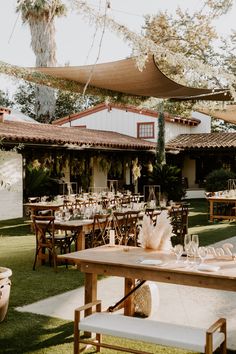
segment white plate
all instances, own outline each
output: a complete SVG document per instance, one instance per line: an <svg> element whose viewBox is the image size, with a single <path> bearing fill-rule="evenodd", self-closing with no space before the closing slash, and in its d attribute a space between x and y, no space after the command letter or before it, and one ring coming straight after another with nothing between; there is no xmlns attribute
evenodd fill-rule
<svg viewBox="0 0 236 354"><path fill-rule="evenodd" d="M202 271L212 272L216 272L220 270L220 266L213 265L201 264L197 267L197 270Z"/></svg>
<svg viewBox="0 0 236 354"><path fill-rule="evenodd" d="M162 261L161 260L151 259L147 259L143 260L140 262L141 264L150 265L158 265L162 264Z"/></svg>

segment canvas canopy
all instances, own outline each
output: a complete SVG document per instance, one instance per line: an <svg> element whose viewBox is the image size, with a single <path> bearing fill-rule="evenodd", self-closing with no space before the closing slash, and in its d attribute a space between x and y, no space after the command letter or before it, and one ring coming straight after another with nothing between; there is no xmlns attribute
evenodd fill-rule
<svg viewBox="0 0 236 354"><path fill-rule="evenodd" d="M217 108L215 109L214 110L206 107L198 109L197 110L202 113L204 113L213 117L214 118L221 119L227 122L235 124L236 122L236 105L228 105L220 109Z"/></svg>
<svg viewBox="0 0 236 354"><path fill-rule="evenodd" d="M113 62L98 64L94 65L78 66L50 67L44 67L30 68L34 71L40 72L61 79L74 81L85 85L89 80L89 85L98 88L104 89L136 96L152 97L170 99L187 99L216 100L223 101L230 100L231 96L229 90L216 90L213 92L209 89L194 88L181 85L173 81L163 74L157 66L153 57L152 55L146 63L145 68L141 72L137 67L134 58L130 58Z"/></svg>

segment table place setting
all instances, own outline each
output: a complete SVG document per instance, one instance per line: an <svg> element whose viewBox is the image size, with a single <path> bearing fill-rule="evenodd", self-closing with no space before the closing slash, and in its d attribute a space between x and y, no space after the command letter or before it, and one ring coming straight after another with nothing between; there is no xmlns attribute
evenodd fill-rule
<svg viewBox="0 0 236 354"><path fill-rule="evenodd" d="M158 259L142 259L144 260L139 260L138 263L145 265L159 265L163 264L163 261Z"/></svg>
<svg viewBox="0 0 236 354"><path fill-rule="evenodd" d="M235 255L233 252L233 245L229 243L224 243L221 247L205 246L199 246L199 237L195 234L191 235L187 233L184 238L184 245L178 244L172 247L171 238L173 235L170 220L166 211L163 211L157 218L156 225L153 225L149 216L145 215L143 218L142 227L138 239L139 246L145 249L150 249L163 252L164 251L170 255L170 259L167 258L161 259L142 258L137 261L140 265L146 265L164 269L177 269L182 268L187 271L208 272L219 272L225 265L225 261L235 261L236 259ZM176 259L171 258L174 253Z"/></svg>
<svg viewBox="0 0 236 354"><path fill-rule="evenodd" d="M196 267L196 270L200 271L215 272L219 271L221 268L221 267L217 265L209 264L202 263L200 264Z"/></svg>

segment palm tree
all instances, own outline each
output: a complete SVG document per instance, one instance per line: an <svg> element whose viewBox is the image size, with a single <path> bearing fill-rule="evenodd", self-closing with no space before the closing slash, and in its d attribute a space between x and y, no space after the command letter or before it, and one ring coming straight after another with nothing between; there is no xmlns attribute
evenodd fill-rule
<svg viewBox="0 0 236 354"><path fill-rule="evenodd" d="M36 57L36 66L41 67L43 66L48 67L56 65L56 53L55 32L54 17L65 15L66 11L65 5L59 0L17 0L17 12L21 12L23 23L27 23L29 25L31 34L31 46ZM37 119L42 122L50 122L53 116L55 107L55 97L53 89L43 86L36 86L36 102L35 111Z"/></svg>

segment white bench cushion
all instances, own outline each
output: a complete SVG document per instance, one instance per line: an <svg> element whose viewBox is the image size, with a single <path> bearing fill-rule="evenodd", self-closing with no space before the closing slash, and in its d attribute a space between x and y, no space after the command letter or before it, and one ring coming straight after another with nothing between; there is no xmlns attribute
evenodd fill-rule
<svg viewBox="0 0 236 354"><path fill-rule="evenodd" d="M206 338L206 329L156 321L108 313L95 313L84 318L83 318L79 324L79 329L82 331L86 331L119 337L147 342L161 345L181 348L199 352L205 352ZM224 340L224 334L216 331L213 335L213 352L217 349Z"/></svg>

